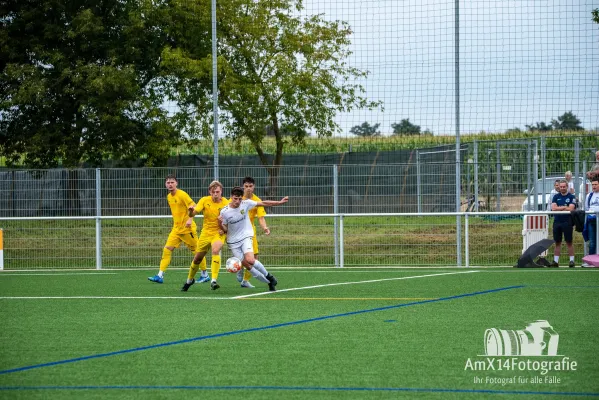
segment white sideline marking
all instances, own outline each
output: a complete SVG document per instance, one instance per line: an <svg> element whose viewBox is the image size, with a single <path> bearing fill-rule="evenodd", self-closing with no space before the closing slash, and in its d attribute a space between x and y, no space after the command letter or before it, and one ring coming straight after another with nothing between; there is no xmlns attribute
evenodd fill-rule
<svg viewBox="0 0 599 400"><path fill-rule="evenodd" d="M91 272L87 273L0 273L0 277L5 276L57 276L64 275L68 276L71 275L115 275L118 273L113 273L99 272L97 273Z"/></svg>
<svg viewBox="0 0 599 400"><path fill-rule="evenodd" d="M39 299L43 300L48 299L143 299L157 299L164 300L162 299L175 300L230 300L234 298L228 297L191 297L159 296L91 296L39 296L35 297L31 296L30 297L20 296L2 296L0 300L8 300L12 299L21 300L37 300Z"/></svg>
<svg viewBox="0 0 599 400"><path fill-rule="evenodd" d="M357 284L379 282L385 281L400 280L421 278L461 274L465 274L478 272L480 271L465 271L461 272L456 272L433 274L404 277L389 278L372 280L351 282L344 282L327 284L310 286L277 290L276 292L263 292L246 295L231 297L234 299L239 299L257 296L266 295L274 293L278 293L290 291L310 289L317 288L333 286Z"/></svg>

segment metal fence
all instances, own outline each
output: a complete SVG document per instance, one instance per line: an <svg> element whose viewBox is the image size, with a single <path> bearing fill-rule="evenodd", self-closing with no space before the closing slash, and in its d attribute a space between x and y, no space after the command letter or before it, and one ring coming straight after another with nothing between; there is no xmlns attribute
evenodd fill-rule
<svg viewBox="0 0 599 400"><path fill-rule="evenodd" d="M344 155L335 155L332 165L284 165L275 169L240 163L219 167L219 177L225 187L225 196L231 187L240 185L244 176L254 176L257 184L256 193L264 199L276 199L286 195L294 199L289 204L271 212L281 214L354 213L417 213L458 211L456 204L456 165L455 148L448 146L397 153L385 152L384 157L375 152L362 155L363 164L348 164ZM177 174L180 188L196 200L205 195L214 173L212 166L183 167L174 166L163 168L125 168L30 170L0 170L0 217L169 215L164 180L167 174ZM576 196L583 196L591 187L583 181L584 173L596 162L594 154L599 147L599 136L587 136L583 146L577 138L572 148L555 148L546 145L546 138L492 142L475 142L462 145L460 171L462 211L515 211L544 209L543 199L552 188L540 187L545 193L533 193L538 182L563 177L568 169L574 175Z"/></svg>
<svg viewBox="0 0 599 400"><path fill-rule="evenodd" d="M272 233L268 237L259 232L260 258L265 265L277 267L308 267L399 266L413 267L432 266L513 266L523 251L522 213L461 213L461 234L456 229L456 213L428 214L388 214L281 214L267 216ZM4 268L8 270L39 269L105 269L158 267L163 247L171 226L170 218L163 216L123 217L80 217L0 218L5 240ZM173 253L171 267L189 267L193 255L183 246ZM575 232L574 243L578 266L585 251L581 235ZM229 257L231 252L224 246L223 257Z"/></svg>

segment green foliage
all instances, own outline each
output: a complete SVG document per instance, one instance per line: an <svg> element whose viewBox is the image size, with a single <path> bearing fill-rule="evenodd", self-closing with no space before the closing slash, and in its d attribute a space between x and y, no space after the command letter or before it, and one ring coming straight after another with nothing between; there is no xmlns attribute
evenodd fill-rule
<svg viewBox="0 0 599 400"><path fill-rule="evenodd" d="M558 117L557 120L552 120L552 125L555 130L560 130L579 131L585 129L581 125L581 121L570 111Z"/></svg>
<svg viewBox="0 0 599 400"><path fill-rule="evenodd" d="M302 145L311 131L318 137L329 137L340 130L334 119L337 113L350 111L356 108L375 108L380 104L366 100L362 86L351 82L367 77L367 72L348 66L345 61L349 55L351 29L346 23L338 21L330 22L318 15L303 17L298 16L303 9L302 1L288 0L264 1L238 0L224 0L217 3L217 34L219 42L218 76L220 124L226 135L237 142L247 138L265 166L268 162L263 151L267 125L271 127L275 137L274 164L279 166L285 148L291 144ZM166 69L179 71L176 86L182 89L171 93L182 111L179 116L190 126L189 134L195 138L211 138L212 100L208 95L212 90L211 56L192 51L182 42L162 52ZM198 12L208 15L210 1L204 0L182 0ZM293 134L286 139L282 132L282 127Z"/></svg>
<svg viewBox="0 0 599 400"><path fill-rule="evenodd" d="M160 52L166 39L164 6L151 1L115 0L92 1L84 0L48 0L38 1L13 0L3 3L2 33L0 39L0 154L4 156L8 165L18 164L22 161L30 167L79 166L82 161L97 166L108 157L133 160L145 155L147 165L165 162L170 145L178 143L179 134L172 126L166 112L162 107L163 99L161 86L158 81Z"/></svg>
<svg viewBox="0 0 599 400"><path fill-rule="evenodd" d="M593 21L599 24L599 8L592 10Z"/></svg>
<svg viewBox="0 0 599 400"><path fill-rule="evenodd" d="M350 133L357 136L361 137L365 137L380 136L380 132L378 129L380 125L378 123L371 126L368 122L365 122L360 125L355 126L350 129Z"/></svg>
<svg viewBox="0 0 599 400"><path fill-rule="evenodd" d="M526 125L527 130L533 132L546 132L554 130L567 131L579 131L584 130L579 119L571 112L573 111L568 111L562 115L557 117L557 119L553 119L549 125L544 122L537 122L533 125Z"/></svg>
<svg viewBox="0 0 599 400"><path fill-rule="evenodd" d="M553 129L552 125L549 125L544 122L537 122L533 125L525 125L528 131L533 132L547 132L552 130Z"/></svg>
<svg viewBox="0 0 599 400"><path fill-rule="evenodd" d="M399 136L356 137L337 137L321 138L307 137L302 144L289 143L285 149L285 154L314 154L341 153L351 151L355 152L364 151L378 151L411 150L446 145L455 145L455 136L434 136L430 135L408 136ZM462 143L469 143L475 141L488 143L491 147L495 146L495 141L523 139L540 139L539 132L515 132L493 134L485 133L461 135L460 139ZM566 149L572 149L576 138L581 140L581 147L586 148L595 148L597 144L597 134L581 135L580 131L560 132L560 136L552 136L546 135L547 146L561 146ZM219 154L236 155L244 155L251 154L255 151L252 144L247 138L235 141L226 138L219 140ZM171 151L172 156L187 154L196 154L213 155L213 143L211 139L194 140L189 144L178 146ZM276 147L276 143L273 137L266 137L262 143L264 152L268 154L274 154Z"/></svg>
<svg viewBox="0 0 599 400"><path fill-rule="evenodd" d="M393 134L402 136L413 135L420 135L420 130L421 130L420 126L414 124L409 121L409 119L402 119L399 124L393 123L391 126L393 130Z"/></svg>

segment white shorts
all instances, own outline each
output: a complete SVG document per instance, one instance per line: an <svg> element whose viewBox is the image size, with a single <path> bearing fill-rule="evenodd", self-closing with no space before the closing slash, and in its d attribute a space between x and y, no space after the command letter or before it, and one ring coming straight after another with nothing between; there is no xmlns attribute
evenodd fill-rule
<svg viewBox="0 0 599 400"><path fill-rule="evenodd" d="M233 256L243 260L246 253L253 252L253 244L252 237L248 237L232 245L228 244L229 248L232 252Z"/></svg>

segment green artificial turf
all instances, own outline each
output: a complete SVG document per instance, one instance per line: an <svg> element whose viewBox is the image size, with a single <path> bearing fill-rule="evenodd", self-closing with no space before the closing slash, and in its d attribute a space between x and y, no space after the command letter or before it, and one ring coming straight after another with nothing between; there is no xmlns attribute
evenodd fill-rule
<svg viewBox="0 0 599 400"><path fill-rule="evenodd" d="M279 281L277 293L266 293L266 285L254 280L255 289L240 288L233 275L222 271L219 278L221 289L212 292L207 284L194 284L187 293L179 291L187 272L170 269L162 286L146 280L155 271L47 272L5 272L0 274L0 398L13 399L135 399L192 397L206 399L241 398L246 400L269 398L299 399L476 398L562 398L569 394L599 396L599 323L597 308L599 301L599 271L579 269L524 270L508 269L272 269ZM577 363L575 371L496 370L468 370L467 361L485 361L484 333L489 328L521 330L535 320L547 320L559 335L558 357L516 356L517 361L554 361L566 358ZM512 382L490 382L502 378L516 380ZM512 357L494 357L507 361Z"/></svg>

